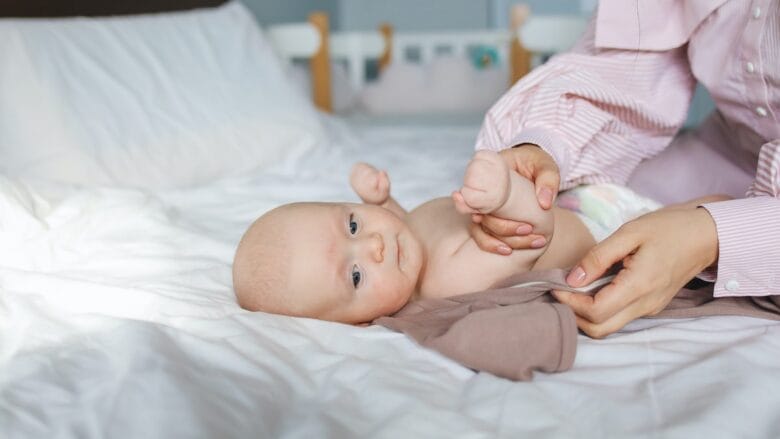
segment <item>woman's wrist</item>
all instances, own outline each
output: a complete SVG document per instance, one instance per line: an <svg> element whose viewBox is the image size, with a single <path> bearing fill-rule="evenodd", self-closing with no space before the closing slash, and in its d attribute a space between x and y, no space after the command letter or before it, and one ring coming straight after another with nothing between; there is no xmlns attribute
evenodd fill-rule
<svg viewBox="0 0 780 439"><path fill-rule="evenodd" d="M704 265L701 271L711 269L717 265L719 253L719 242L716 223L708 211L702 207L696 207L692 212L697 218L698 229L702 235L702 253Z"/></svg>

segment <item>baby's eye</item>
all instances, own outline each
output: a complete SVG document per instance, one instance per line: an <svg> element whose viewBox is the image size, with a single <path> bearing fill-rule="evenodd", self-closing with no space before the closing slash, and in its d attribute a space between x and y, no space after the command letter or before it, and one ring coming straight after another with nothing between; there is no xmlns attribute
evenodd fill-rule
<svg viewBox="0 0 780 439"><path fill-rule="evenodd" d="M357 223L354 219L354 214L350 214L349 219L349 228L350 234L355 235L357 231L358 227Z"/></svg>
<svg viewBox="0 0 780 439"><path fill-rule="evenodd" d="M352 282L354 287L357 288L361 282L362 276L357 265L354 265L351 272Z"/></svg>

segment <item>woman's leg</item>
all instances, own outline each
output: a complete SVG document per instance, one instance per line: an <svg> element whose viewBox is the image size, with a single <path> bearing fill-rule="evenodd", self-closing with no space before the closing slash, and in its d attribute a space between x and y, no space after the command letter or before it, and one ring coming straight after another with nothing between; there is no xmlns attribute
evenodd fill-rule
<svg viewBox="0 0 780 439"><path fill-rule="evenodd" d="M716 112L693 131L684 132L676 137L668 148L655 157L641 163L628 181L628 186L640 194L656 200L664 204L681 203L697 197L714 194L724 194L736 198L742 198L752 181L755 167L750 170L750 164L746 163L744 151L739 150L730 142L728 133L724 132L722 119Z"/></svg>

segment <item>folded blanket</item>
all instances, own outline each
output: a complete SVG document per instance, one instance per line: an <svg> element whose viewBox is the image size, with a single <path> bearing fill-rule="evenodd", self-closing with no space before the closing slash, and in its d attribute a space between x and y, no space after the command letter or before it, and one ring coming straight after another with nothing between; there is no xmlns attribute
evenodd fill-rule
<svg viewBox="0 0 780 439"><path fill-rule="evenodd" d="M553 289L565 290L592 295L609 282L611 275L600 279L585 287L573 289L565 283L566 271L557 269L523 273L509 278L484 291L441 299L425 299L409 303L392 316L377 318L374 323L408 335L423 346L433 349L477 371L485 371L513 380L531 380L534 369L546 372L561 372L571 368L576 354L577 329L574 314L568 306L556 302L548 292ZM683 318L718 315L741 315L780 321L780 296L713 298L711 284L690 284L679 292L666 308L653 318Z"/></svg>

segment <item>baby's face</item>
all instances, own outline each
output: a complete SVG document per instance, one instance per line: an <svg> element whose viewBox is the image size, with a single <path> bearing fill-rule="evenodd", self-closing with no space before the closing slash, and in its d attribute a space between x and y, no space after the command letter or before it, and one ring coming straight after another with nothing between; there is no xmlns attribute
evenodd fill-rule
<svg viewBox="0 0 780 439"><path fill-rule="evenodd" d="M394 312L401 308L414 293L423 263L423 246L401 218L384 208L372 205L343 203L309 203L291 212L287 230L293 231L288 241L291 258L286 283L296 300L304 301L307 316L347 323L363 323Z"/></svg>

